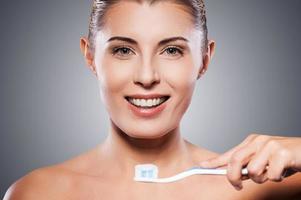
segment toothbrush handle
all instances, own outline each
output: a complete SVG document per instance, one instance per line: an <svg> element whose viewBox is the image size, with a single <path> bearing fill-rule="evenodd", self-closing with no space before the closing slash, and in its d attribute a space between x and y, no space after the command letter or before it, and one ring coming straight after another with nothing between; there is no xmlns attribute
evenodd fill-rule
<svg viewBox="0 0 301 200"><path fill-rule="evenodd" d="M242 175L247 176L248 176L248 172L247 168L243 168L241 172Z"/></svg>
<svg viewBox="0 0 301 200"><path fill-rule="evenodd" d="M285 178L295 173L296 171L294 169L288 168L289 169L285 169L282 173L282 178ZM242 171L242 175L244 176L248 176L248 172L247 168L243 168ZM266 170L268 170L268 166L267 165Z"/></svg>

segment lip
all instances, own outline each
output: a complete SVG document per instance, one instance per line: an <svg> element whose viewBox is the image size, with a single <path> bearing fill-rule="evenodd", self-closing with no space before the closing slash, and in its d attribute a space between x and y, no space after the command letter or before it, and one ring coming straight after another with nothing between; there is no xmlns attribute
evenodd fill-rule
<svg viewBox="0 0 301 200"><path fill-rule="evenodd" d="M148 95L140 94L133 94L135 95L126 96L125 99L128 105L128 107L136 116L140 117L144 117L148 118L157 116L158 115L164 110L167 105L167 102L169 102L170 96L170 95L152 94L146 94ZM128 97L132 98L143 99L148 99L164 97L168 97L168 99L164 102L158 106L149 108L144 108L138 107L130 103L127 99Z"/></svg>

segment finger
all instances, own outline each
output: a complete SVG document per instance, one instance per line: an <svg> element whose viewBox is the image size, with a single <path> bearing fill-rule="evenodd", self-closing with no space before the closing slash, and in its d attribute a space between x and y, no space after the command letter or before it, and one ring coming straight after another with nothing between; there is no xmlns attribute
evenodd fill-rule
<svg viewBox="0 0 301 200"><path fill-rule="evenodd" d="M257 152L248 164L247 167L248 171L248 175L253 181L257 183L261 183L265 182L267 177L266 174L266 168L269 162L269 158L271 153L273 150L267 145L265 145Z"/></svg>
<svg viewBox="0 0 301 200"><path fill-rule="evenodd" d="M272 137L265 135L260 135L254 139L252 143L255 148L256 148L256 152L250 161L247 166L248 171L248 175L254 182L259 183L263 183L267 181L266 169L268 165L270 155L275 152L275 146L270 144L272 140L270 138Z"/></svg>
<svg viewBox="0 0 301 200"><path fill-rule="evenodd" d="M248 177L256 183L260 183L259 184L266 182L268 178L267 177L267 170L266 165L262 165L262 167L258 167L258 168L252 166L254 165L250 164L249 164L247 168L248 170Z"/></svg>
<svg viewBox="0 0 301 200"><path fill-rule="evenodd" d="M242 148L233 154L228 165L227 177L229 181L234 187L238 188L242 188L242 181L243 177L242 176L241 171L244 165L246 165L250 160L255 151L255 150L254 146L248 145L246 147Z"/></svg>
<svg viewBox="0 0 301 200"><path fill-rule="evenodd" d="M283 178L282 174L285 168L284 164L279 160L275 160L269 164L268 172L267 173L268 179L275 182L279 182L283 180L284 176Z"/></svg>
<svg viewBox="0 0 301 200"><path fill-rule="evenodd" d="M223 154L223 155L218 156L211 159L206 160L199 163L199 164L201 167L212 168L217 168L222 166L226 166L229 159L228 157L230 156L228 156Z"/></svg>
<svg viewBox="0 0 301 200"><path fill-rule="evenodd" d="M262 181L261 176L261 174L265 173L268 165L267 176L267 178L273 181L280 181L283 179L282 175L284 172L284 168L287 167L291 158L290 152L284 149L274 140L269 140L265 142L264 147L259 150L259 151L250 162L248 165L248 173L251 179L256 182L260 182Z"/></svg>
<svg viewBox="0 0 301 200"><path fill-rule="evenodd" d="M263 173L257 176L252 178L252 180L256 183L261 184L267 181L268 180L267 173L265 170Z"/></svg>
<svg viewBox="0 0 301 200"><path fill-rule="evenodd" d="M268 179L275 182L279 182L283 180L286 167L288 167L288 163L289 153L285 151L281 151L275 154L270 158L268 171L267 173Z"/></svg>
<svg viewBox="0 0 301 200"><path fill-rule="evenodd" d="M256 137L258 136L254 134L249 136L244 140L244 141L237 146L224 153L223 154L218 156L211 159L210 159L200 162L200 166L203 167L212 168L216 168L218 167L227 165L233 153L237 151L245 146Z"/></svg>

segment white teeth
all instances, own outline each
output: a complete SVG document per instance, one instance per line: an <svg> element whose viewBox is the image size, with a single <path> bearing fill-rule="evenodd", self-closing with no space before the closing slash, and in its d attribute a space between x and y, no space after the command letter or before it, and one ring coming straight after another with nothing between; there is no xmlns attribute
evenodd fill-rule
<svg viewBox="0 0 301 200"><path fill-rule="evenodd" d="M152 106L153 104L151 99L148 99L146 103L148 107Z"/></svg>
<svg viewBox="0 0 301 200"><path fill-rule="evenodd" d="M141 100L140 101L142 106L147 106L147 100L143 99Z"/></svg>
<svg viewBox="0 0 301 200"><path fill-rule="evenodd" d="M149 107L156 106L163 102L166 98L162 98L148 99L137 99L129 98L129 101L133 104L137 106L144 107Z"/></svg>

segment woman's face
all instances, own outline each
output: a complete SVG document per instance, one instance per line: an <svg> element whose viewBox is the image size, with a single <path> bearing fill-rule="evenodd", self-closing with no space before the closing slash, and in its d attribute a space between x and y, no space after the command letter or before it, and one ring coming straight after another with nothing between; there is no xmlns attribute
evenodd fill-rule
<svg viewBox="0 0 301 200"><path fill-rule="evenodd" d="M183 6L168 2L161 2L151 6L147 4L141 4L129 1L124 1L107 10L105 28L99 31L95 39L94 65L97 75L102 99L113 123L126 134L135 138L158 138L179 126L180 121L190 103L196 81L203 64L201 48L202 32L195 29L190 15ZM158 106L161 101L165 101Z"/></svg>

